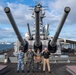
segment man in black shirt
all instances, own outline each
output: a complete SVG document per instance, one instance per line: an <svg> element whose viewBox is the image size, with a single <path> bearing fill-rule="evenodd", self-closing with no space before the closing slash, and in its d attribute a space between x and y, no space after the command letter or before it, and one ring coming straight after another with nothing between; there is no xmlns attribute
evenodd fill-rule
<svg viewBox="0 0 76 75"><path fill-rule="evenodd" d="M43 72L45 72L45 69L47 63L48 70L50 74L50 70L49 57L50 53L47 48L45 48L43 54L44 59L43 60Z"/></svg>

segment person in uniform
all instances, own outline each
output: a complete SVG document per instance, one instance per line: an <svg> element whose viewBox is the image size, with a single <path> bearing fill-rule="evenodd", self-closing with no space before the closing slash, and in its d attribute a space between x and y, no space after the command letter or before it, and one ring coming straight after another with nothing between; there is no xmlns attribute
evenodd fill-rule
<svg viewBox="0 0 76 75"><path fill-rule="evenodd" d="M27 70L28 74L32 69L34 73L34 51L32 51L31 47L26 53L27 60L26 64L27 62Z"/></svg>
<svg viewBox="0 0 76 75"><path fill-rule="evenodd" d="M42 54L40 53L40 49L37 49L37 53L35 53L35 57L34 57L36 64L36 69L34 70L38 71L36 72L41 71L41 66Z"/></svg>
<svg viewBox="0 0 76 75"><path fill-rule="evenodd" d="M43 72L45 72L45 69L47 63L48 71L50 74L50 68L49 57L50 53L47 48L44 48L44 50L43 54L42 54L44 58L43 59Z"/></svg>
<svg viewBox="0 0 76 75"><path fill-rule="evenodd" d="M21 67L23 74L24 72L24 55L23 48L21 46L19 49L19 53L17 55L18 62L17 69L18 74Z"/></svg>

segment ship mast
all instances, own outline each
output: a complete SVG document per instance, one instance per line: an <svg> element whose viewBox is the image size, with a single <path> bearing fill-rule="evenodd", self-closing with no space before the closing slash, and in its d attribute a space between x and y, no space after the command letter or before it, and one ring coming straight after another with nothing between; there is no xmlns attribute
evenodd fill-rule
<svg viewBox="0 0 76 75"><path fill-rule="evenodd" d="M43 24L43 19L45 16L45 11L43 14L42 11L43 9L41 4L39 2L37 6L38 7L40 8L39 19L40 26L44 25ZM34 13L33 11L32 16L35 20L35 18ZM36 7L36 6L35 5L35 7Z"/></svg>
<svg viewBox="0 0 76 75"><path fill-rule="evenodd" d="M40 9L39 16L39 22L40 32L40 36L45 36L45 29L43 25L43 18L45 18L45 12L43 12L43 7L42 9L43 6L39 3L34 7L38 7ZM36 25L34 21L34 29L32 31L32 35L35 35L35 30L36 32L35 27ZM32 18L36 19L35 15L35 11L33 9Z"/></svg>

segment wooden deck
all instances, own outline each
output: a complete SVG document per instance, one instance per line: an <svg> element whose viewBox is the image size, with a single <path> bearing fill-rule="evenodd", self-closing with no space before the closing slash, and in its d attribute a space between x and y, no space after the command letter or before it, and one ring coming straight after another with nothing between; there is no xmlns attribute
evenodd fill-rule
<svg viewBox="0 0 76 75"><path fill-rule="evenodd" d="M17 64L13 64L9 63L7 66L7 67L0 71L0 75L71 75L68 71L67 73L66 66L67 65L72 65L71 63L69 64L61 64L55 63L57 64L51 64L51 73L48 73L48 72L47 69L45 73L41 72L36 73L35 71L35 73L31 72L27 73L27 69L25 64L25 73L22 73L21 71L18 73L16 72ZM0 64L4 64L2 63L0 63ZM74 65L76 64L72 64Z"/></svg>

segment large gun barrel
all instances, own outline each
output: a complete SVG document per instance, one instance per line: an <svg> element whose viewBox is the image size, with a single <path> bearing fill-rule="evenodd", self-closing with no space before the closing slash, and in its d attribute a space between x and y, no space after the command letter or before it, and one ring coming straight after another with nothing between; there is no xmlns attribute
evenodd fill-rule
<svg viewBox="0 0 76 75"><path fill-rule="evenodd" d="M70 7L65 7L65 9L64 9L64 14L60 22L59 26L54 36L53 40L50 42L50 46L49 49L53 50L54 52L56 52L56 43L59 35L59 36L60 32L68 15L70 11ZM53 49L51 49L53 47ZM53 49L55 49L54 51ZM51 48L50 47L51 47Z"/></svg>
<svg viewBox="0 0 76 75"><path fill-rule="evenodd" d="M35 41L34 48L36 51L38 47L39 48L41 52L42 48L40 38L40 29L39 20L39 16L40 8L39 7L35 7L34 11L35 9L35 24L36 24L35 28L36 26L35 30L36 28L35 35Z"/></svg>
<svg viewBox="0 0 76 75"><path fill-rule="evenodd" d="M29 23L27 23L28 30L30 38L28 39L33 40L33 37L32 37L29 25Z"/></svg>
<svg viewBox="0 0 76 75"><path fill-rule="evenodd" d="M5 13L6 13L9 20L12 25L13 28L16 34L18 39L23 47L24 46L25 46L27 42L25 39L25 42L21 35L18 29L13 17L11 11L9 7L5 7L7 8L4 8Z"/></svg>
<svg viewBox="0 0 76 75"><path fill-rule="evenodd" d="M46 32L45 35L44 39L48 39L48 36L47 38L48 34L49 24L47 24Z"/></svg>

